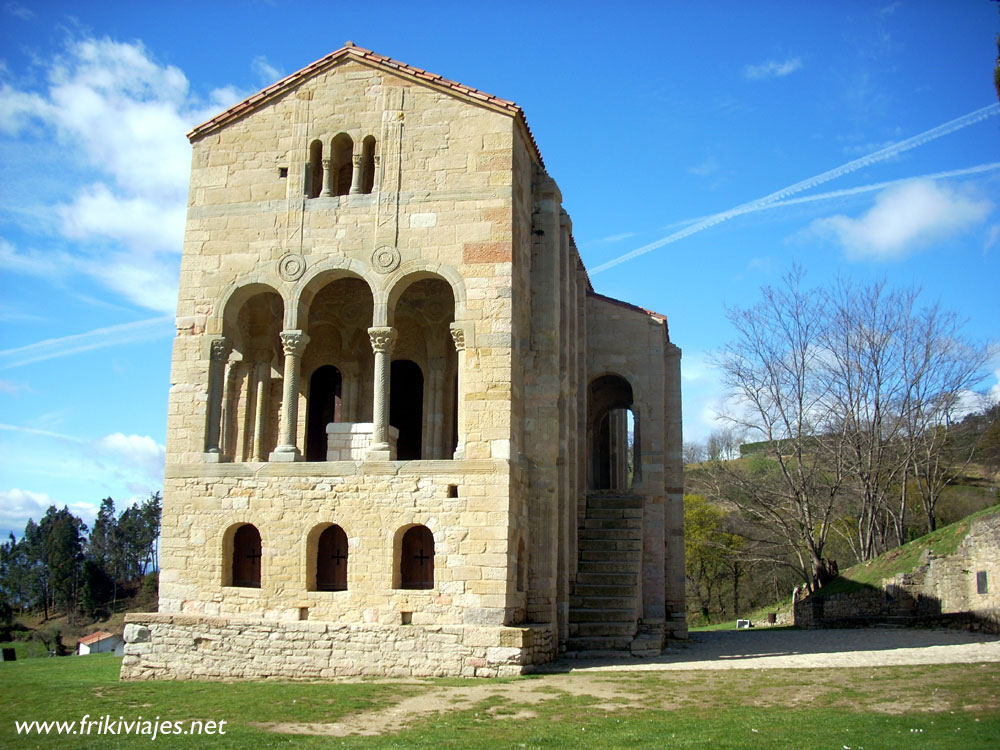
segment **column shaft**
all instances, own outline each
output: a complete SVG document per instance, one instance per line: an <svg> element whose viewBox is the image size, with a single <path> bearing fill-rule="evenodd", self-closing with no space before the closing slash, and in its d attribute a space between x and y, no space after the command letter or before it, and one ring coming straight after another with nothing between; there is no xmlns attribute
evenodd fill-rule
<svg viewBox="0 0 1000 750"><path fill-rule="evenodd" d="M279 445L269 457L271 461L296 461L302 457L296 445L296 434L298 419L298 384L301 356L309 339L308 335L298 330L280 332L284 353L283 389Z"/></svg>

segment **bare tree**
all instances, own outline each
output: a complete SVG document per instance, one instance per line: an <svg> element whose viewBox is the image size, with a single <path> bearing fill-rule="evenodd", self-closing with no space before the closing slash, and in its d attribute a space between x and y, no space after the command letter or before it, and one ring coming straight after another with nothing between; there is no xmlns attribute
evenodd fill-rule
<svg viewBox="0 0 1000 750"><path fill-rule="evenodd" d="M715 494L739 507L750 518L779 537L799 563L800 574L810 589L828 576L823 551L834 515L843 474L840 462L842 430L831 431L829 384L824 378L825 300L820 292L802 289L803 271L796 267L783 278L781 286L762 288L763 301L748 309L729 309L728 316L738 335L715 359L729 393L731 408L723 417L737 430L751 437L760 436L766 444L765 454L744 464L715 462L712 473Z"/></svg>

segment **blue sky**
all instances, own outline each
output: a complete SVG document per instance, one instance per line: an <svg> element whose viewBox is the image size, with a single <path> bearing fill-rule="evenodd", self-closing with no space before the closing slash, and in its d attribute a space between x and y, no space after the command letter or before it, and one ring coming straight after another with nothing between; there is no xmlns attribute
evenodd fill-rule
<svg viewBox="0 0 1000 750"><path fill-rule="evenodd" d="M991 0L912 2L653 3L649 2L320 3L286 2L59 3L0 0L0 533L20 532L28 516L39 517L50 503L65 504L89 521L105 495L123 504L161 488L174 301L190 154L184 132L218 111L350 41L521 104L574 223L574 235L597 291L667 314L673 339L684 351L685 439L706 437L721 393L708 355L732 337L724 307L754 303L759 289L799 262L817 285L839 276L920 286L927 302L939 301L968 320L965 333L982 341L997 341L1000 310L1000 109L992 84L999 10ZM999 393L996 357L983 387Z"/></svg>

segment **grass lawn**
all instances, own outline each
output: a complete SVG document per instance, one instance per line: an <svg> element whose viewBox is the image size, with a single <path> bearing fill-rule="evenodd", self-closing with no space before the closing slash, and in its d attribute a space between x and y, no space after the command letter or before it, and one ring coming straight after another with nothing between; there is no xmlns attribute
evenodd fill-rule
<svg viewBox="0 0 1000 750"><path fill-rule="evenodd" d="M153 747L243 748L300 747L393 748L755 748L1000 748L1000 664L841 669L570 673L499 680L410 680L309 683L118 682L119 657L97 655L56 659L33 659L0 665L0 748L107 748L144 746L150 736L109 735L17 735L14 721L77 721L84 716L181 722L226 720L225 733L211 736L158 736ZM342 735L344 726L369 735Z"/></svg>

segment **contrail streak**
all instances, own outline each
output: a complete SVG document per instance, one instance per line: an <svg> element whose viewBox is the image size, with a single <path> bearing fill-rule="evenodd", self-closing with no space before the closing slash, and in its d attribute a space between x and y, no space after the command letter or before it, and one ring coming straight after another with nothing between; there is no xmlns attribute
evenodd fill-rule
<svg viewBox="0 0 1000 750"><path fill-rule="evenodd" d="M80 334L46 340L17 348L0 351L0 369L12 368L36 362L102 348L148 340L169 337L176 333L171 316L164 316L123 324L119 324L97 329Z"/></svg>
<svg viewBox="0 0 1000 750"><path fill-rule="evenodd" d="M883 161L1000 113L1000 104L992 104L931 129L817 175L798 182L765 196L712 215L686 228L602 264L588 271L593 275L677 241L740 215L760 210L785 201L795 194Z"/></svg>

